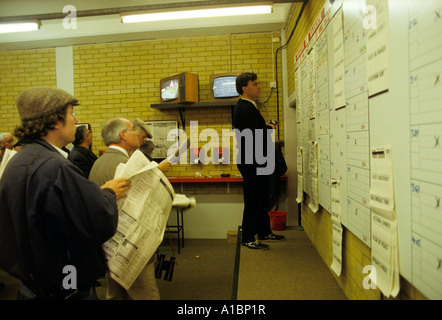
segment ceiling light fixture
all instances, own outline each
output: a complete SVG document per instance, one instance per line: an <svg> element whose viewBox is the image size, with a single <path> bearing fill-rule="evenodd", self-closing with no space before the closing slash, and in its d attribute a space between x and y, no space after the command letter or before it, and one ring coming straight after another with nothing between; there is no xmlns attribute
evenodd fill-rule
<svg viewBox="0 0 442 320"><path fill-rule="evenodd" d="M194 8L184 8L172 11L171 9L164 10L137 12L125 12L120 14L122 23L130 23L154 21L200 18L232 16L244 15L261 14L265 14L272 13L273 8L272 3L256 3L252 5L242 5L226 7L205 7L196 9Z"/></svg>
<svg viewBox="0 0 442 320"><path fill-rule="evenodd" d="M38 20L33 20L31 21L7 22L0 22L0 33L25 32L28 31L34 31L40 29L42 23Z"/></svg>

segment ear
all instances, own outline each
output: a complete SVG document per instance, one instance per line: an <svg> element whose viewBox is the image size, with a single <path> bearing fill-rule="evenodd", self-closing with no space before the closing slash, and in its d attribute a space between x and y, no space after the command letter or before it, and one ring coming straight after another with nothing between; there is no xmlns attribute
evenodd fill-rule
<svg viewBox="0 0 442 320"><path fill-rule="evenodd" d="M62 128L63 126L63 125L62 121L58 121L54 126L54 130L58 130Z"/></svg>
<svg viewBox="0 0 442 320"><path fill-rule="evenodd" d="M125 131L121 131L119 134L121 141L127 140L125 138Z"/></svg>

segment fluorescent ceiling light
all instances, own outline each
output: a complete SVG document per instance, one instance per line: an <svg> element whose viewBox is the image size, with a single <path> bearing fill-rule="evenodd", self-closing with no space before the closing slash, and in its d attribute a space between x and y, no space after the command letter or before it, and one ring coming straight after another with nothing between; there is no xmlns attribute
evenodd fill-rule
<svg viewBox="0 0 442 320"><path fill-rule="evenodd" d="M4 22L0 23L0 33L25 32L26 31L34 31L39 29L41 25L40 21L36 20L32 21L12 22Z"/></svg>
<svg viewBox="0 0 442 320"><path fill-rule="evenodd" d="M203 18L212 17L233 16L259 14L267 14L272 12L272 4L267 4L265 5L241 6L224 7L224 8L217 7L213 8L191 9L187 8L179 11L161 11L137 13L129 12L121 13L121 18L123 23L147 22L150 21L175 20L180 19Z"/></svg>

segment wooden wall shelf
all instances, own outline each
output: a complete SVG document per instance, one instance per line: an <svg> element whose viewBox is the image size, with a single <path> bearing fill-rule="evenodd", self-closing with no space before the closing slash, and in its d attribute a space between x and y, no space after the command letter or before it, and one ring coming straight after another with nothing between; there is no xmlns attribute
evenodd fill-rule
<svg viewBox="0 0 442 320"><path fill-rule="evenodd" d="M196 108L217 107L233 107L235 106L237 101L215 101L213 102L204 102L182 103L169 103L155 104L151 104L151 108L167 110L168 109L189 108Z"/></svg>
<svg viewBox="0 0 442 320"><path fill-rule="evenodd" d="M203 102L179 103L169 103L155 104L151 104L151 108L162 110L169 110L178 109L180 114L181 119L182 129L185 130L185 108L200 108L223 107L230 107L232 119L233 119L233 113L235 104L236 105L237 101L228 100L230 101L225 101Z"/></svg>

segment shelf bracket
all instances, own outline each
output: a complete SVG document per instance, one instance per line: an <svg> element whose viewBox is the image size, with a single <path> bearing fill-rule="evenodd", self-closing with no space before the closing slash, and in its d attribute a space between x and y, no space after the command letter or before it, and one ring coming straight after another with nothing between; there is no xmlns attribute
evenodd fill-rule
<svg viewBox="0 0 442 320"><path fill-rule="evenodd" d="M181 121L183 131L185 131L185 108L183 107L179 107L179 110Z"/></svg>
<svg viewBox="0 0 442 320"><path fill-rule="evenodd" d="M234 129L233 121L234 115L234 110L235 106L233 105L229 108L231 108L231 117L232 125L232 129Z"/></svg>

